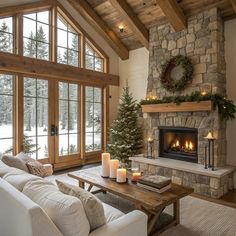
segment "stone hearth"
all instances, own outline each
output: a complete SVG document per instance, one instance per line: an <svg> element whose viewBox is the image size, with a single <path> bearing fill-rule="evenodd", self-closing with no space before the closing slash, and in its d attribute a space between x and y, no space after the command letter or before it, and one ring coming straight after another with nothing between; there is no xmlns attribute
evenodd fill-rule
<svg viewBox="0 0 236 236"><path fill-rule="evenodd" d="M236 169L233 167L218 167L214 172L209 169L205 169L202 165L196 163L184 162L182 161L163 158L151 159L146 158L141 155L137 157L131 157L130 160L132 160L132 167L137 167L145 174L155 174L165 176L171 178L173 183L188 186L194 188L194 192L210 197L215 198L219 198L228 192L228 190L233 188L233 173Z"/></svg>

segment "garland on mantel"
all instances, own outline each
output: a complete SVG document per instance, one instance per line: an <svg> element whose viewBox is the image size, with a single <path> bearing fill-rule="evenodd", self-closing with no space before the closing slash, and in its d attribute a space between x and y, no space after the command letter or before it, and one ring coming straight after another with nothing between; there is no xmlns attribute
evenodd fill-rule
<svg viewBox="0 0 236 236"><path fill-rule="evenodd" d="M166 96L161 99L155 98L157 97L151 98L146 98L145 100L141 100L140 104L143 105L153 104L157 104L174 103L178 105L184 102L192 102L209 101L209 100L213 102L214 107L217 107L221 120L225 120L225 121L234 119L235 118L236 108L232 100L226 99L223 95L219 94L211 94L196 92L191 93L193 94L182 96Z"/></svg>

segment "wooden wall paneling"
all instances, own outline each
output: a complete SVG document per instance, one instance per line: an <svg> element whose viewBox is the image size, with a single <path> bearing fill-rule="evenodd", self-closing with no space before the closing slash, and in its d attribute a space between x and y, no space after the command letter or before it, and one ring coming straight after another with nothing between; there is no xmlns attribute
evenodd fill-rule
<svg viewBox="0 0 236 236"><path fill-rule="evenodd" d="M20 73L24 73L30 75L44 76L45 78L64 79L70 79L73 81L86 84L92 84L101 86L102 85L112 85L119 86L119 76L115 75L108 74L100 72L88 70L82 68L78 68L70 66L42 60L15 55L7 53L0 52L0 71L4 71Z"/></svg>
<svg viewBox="0 0 236 236"><path fill-rule="evenodd" d="M68 0L69 3L81 14L89 21L90 21L93 26L104 38L107 42L120 57L123 61L129 58L129 52L128 50L122 42L112 30L108 26L102 19L93 9L87 2L86 0L82 0L78 1L74 0Z"/></svg>
<svg viewBox="0 0 236 236"><path fill-rule="evenodd" d="M230 1L235 13L236 13L236 0L230 0Z"/></svg>
<svg viewBox="0 0 236 236"><path fill-rule="evenodd" d="M139 19L132 9L125 0L109 0L112 5L113 5L115 9L117 9L127 22L131 29L135 34L138 38L142 45L149 49L149 33L145 26L143 24Z"/></svg>
<svg viewBox="0 0 236 236"><path fill-rule="evenodd" d="M174 29L176 31L180 31L185 29L186 27L186 18L182 10L179 6L176 0L157 0L157 2L160 7L164 13L167 19Z"/></svg>

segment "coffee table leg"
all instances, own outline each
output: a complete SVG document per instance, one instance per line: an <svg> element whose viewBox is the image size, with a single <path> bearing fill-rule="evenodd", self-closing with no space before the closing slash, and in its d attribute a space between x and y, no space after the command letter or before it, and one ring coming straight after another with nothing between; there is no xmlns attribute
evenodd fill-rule
<svg viewBox="0 0 236 236"><path fill-rule="evenodd" d="M79 187L80 187L84 189L85 187L85 182L84 182L80 180L78 181L79 183Z"/></svg>
<svg viewBox="0 0 236 236"><path fill-rule="evenodd" d="M161 208L163 209L158 210L155 215L153 215L150 219L148 223L148 235L152 235L152 231L153 231L158 221L161 214L165 208Z"/></svg>
<svg viewBox="0 0 236 236"><path fill-rule="evenodd" d="M180 222L180 201L179 198L176 202L175 201L173 205L174 209L173 207L174 211L174 218L176 222L176 224L179 224Z"/></svg>

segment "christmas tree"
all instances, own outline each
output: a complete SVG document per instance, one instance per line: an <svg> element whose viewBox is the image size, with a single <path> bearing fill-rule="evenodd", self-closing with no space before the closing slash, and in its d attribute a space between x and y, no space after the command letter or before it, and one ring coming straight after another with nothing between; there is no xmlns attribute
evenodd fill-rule
<svg viewBox="0 0 236 236"><path fill-rule="evenodd" d="M123 88L123 93L121 99L121 103L119 107L117 118L118 119L114 120L111 126L109 136L110 134L110 140L108 145L108 149L110 153L112 158L116 158L120 160L121 163L130 164L129 157L138 154L143 144L141 127L138 126L138 114L139 108L132 96L132 95L129 91L129 87L127 86Z"/></svg>

